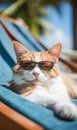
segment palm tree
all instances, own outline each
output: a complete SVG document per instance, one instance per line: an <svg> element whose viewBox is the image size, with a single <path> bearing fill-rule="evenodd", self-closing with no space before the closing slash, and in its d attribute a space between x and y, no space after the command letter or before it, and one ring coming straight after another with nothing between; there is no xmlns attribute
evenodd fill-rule
<svg viewBox="0 0 77 130"><path fill-rule="evenodd" d="M2 14L15 18L19 18L19 17L23 19L27 24L29 26L31 31L35 34L42 34L44 31L46 25L42 22L41 23L42 19L40 18L46 17L46 12L45 8L46 6L51 4L57 7L58 10L60 8L58 8L61 1L64 1L62 0L0 0L0 2L13 2L11 6L1 12Z"/></svg>

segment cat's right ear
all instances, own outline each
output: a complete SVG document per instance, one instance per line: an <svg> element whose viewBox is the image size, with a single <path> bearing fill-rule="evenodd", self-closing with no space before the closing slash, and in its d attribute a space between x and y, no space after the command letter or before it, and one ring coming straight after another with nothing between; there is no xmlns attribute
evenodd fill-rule
<svg viewBox="0 0 77 130"><path fill-rule="evenodd" d="M17 58L18 62L20 60L22 55L30 51L19 42L17 41L13 41L15 53L16 53Z"/></svg>

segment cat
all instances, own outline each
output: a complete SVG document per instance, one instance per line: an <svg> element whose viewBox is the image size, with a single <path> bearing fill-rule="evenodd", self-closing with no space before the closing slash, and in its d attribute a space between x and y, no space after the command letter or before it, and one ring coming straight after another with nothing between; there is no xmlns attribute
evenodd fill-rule
<svg viewBox="0 0 77 130"><path fill-rule="evenodd" d="M62 73L59 69L58 64L58 59L59 59L62 47L63 46L59 43L55 45L50 49L48 51L42 52L34 52L29 50L20 43L18 41L14 41L14 47L18 62L14 67L13 70L13 78L11 82L10 81L10 86L13 91L19 94L23 97L30 101L43 106L54 111L55 114L61 118L65 119L72 120L77 118L77 106L71 102L71 97L73 98L77 98L77 89L76 82L70 79L70 77L66 74Z"/></svg>

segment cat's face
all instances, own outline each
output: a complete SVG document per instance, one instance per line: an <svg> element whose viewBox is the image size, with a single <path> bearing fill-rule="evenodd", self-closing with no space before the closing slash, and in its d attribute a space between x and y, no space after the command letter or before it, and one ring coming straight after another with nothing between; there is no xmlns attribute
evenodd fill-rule
<svg viewBox="0 0 77 130"><path fill-rule="evenodd" d="M19 43L17 42L15 42L15 50L19 63L19 64L14 67L14 71L17 75L18 76L22 78L22 79L26 81L37 82L45 82L46 80L50 80L50 79L58 76L59 74L59 72L57 64L58 58L60 54L61 48L61 44L58 44L56 45L48 51L44 52L33 52L28 50L23 46Z"/></svg>

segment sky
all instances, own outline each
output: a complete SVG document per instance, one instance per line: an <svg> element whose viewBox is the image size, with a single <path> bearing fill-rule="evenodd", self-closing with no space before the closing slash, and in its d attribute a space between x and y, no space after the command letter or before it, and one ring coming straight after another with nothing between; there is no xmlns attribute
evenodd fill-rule
<svg viewBox="0 0 77 130"><path fill-rule="evenodd" d="M49 48L53 45L57 43L62 43L63 49L64 50L71 50L73 47L73 11L72 6L68 3L62 3L60 6L60 14L54 6L48 6L47 9L47 18L43 19L45 20L44 23L46 24L47 28L45 33L43 37L42 35L40 38L43 43Z"/></svg>

